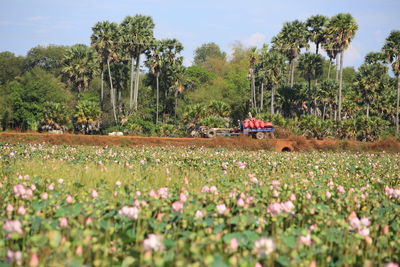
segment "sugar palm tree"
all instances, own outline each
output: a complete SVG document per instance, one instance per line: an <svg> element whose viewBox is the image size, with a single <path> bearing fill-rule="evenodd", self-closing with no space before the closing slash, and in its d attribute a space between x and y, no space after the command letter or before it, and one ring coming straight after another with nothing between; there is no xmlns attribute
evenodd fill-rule
<svg viewBox="0 0 400 267"><path fill-rule="evenodd" d="M69 48L66 52L63 61L63 65L62 71L63 75L67 77L71 84L77 89L79 98L81 92L86 90L96 74L97 68L96 53L93 49L82 44L78 44Z"/></svg>
<svg viewBox="0 0 400 267"><path fill-rule="evenodd" d="M300 53L300 49L308 46L308 40L307 36L308 34L307 29L304 23L298 20L293 21L285 23L281 31L277 36L273 37L272 41L274 49L281 51L282 54L286 55L289 61L290 69L289 74L289 79L291 87L293 87L294 77L294 72L295 68L294 65L296 60Z"/></svg>
<svg viewBox="0 0 400 267"><path fill-rule="evenodd" d="M147 60L146 64L149 68L151 72L155 75L156 81L156 123L158 123L159 113L159 80L164 62L163 53L164 48L162 44L162 42L158 41L153 44L147 54Z"/></svg>
<svg viewBox="0 0 400 267"><path fill-rule="evenodd" d="M113 89L112 77L110 67L110 61L117 59L116 47L118 42L119 28L117 23L113 23L106 21L96 23L92 28L91 43L92 46L97 52L100 57L101 62L106 63L107 65L108 72L110 84L110 95L115 123L117 124L116 105L114 87ZM102 79L103 77L103 69L102 72Z"/></svg>
<svg viewBox="0 0 400 267"><path fill-rule="evenodd" d="M299 57L299 70L301 71L302 75L308 82L308 113L311 114L311 81L316 79L322 76L323 70L322 72L323 58L318 54L314 54L307 52ZM317 95L316 92L316 86L314 89L314 110L315 112L317 108L316 99Z"/></svg>
<svg viewBox="0 0 400 267"><path fill-rule="evenodd" d="M318 54L320 45L324 42L325 38L325 34L326 26L328 22L329 19L325 16L321 15L314 15L307 19L306 24L307 29L309 34L308 35L309 40L315 43L316 47L316 54Z"/></svg>
<svg viewBox="0 0 400 267"><path fill-rule="evenodd" d="M250 49L249 58L249 71L248 76L250 80L251 96L251 107L253 108L257 108L256 98L255 81L255 68L257 60L258 54L257 48L255 47L254 47Z"/></svg>
<svg viewBox="0 0 400 267"><path fill-rule="evenodd" d="M338 104L338 119L341 120L342 95L343 79L343 64L344 52L348 47L352 39L355 35L358 29L358 26L354 18L349 14L340 13L332 17L330 20L326 30L327 34L327 38L329 38L334 45L333 46L340 54L340 62L339 81Z"/></svg>
<svg viewBox="0 0 400 267"><path fill-rule="evenodd" d="M393 73L396 75L397 79L397 92L396 115L396 135L399 136L399 115L400 93L400 30L395 30L397 31L392 31L386 40L386 41L382 49L383 54L386 55L387 60L392 66Z"/></svg>
<svg viewBox="0 0 400 267"><path fill-rule="evenodd" d="M140 55L149 49L150 45L154 42L154 30L155 24L150 16L137 15L133 16L128 16L122 21L121 26L121 41L124 47L129 54L131 58L131 74L130 97L130 108L132 111L132 107L136 112L138 105L137 101L138 99ZM136 74L134 92L133 89L133 64L135 58L136 64L135 68Z"/></svg>
<svg viewBox="0 0 400 267"><path fill-rule="evenodd" d="M284 80L284 76L286 71L285 56L277 51L273 50L266 51L266 49L261 53L257 69L258 69L258 75L261 79L263 83L265 83L267 87L271 89L271 114L275 114L275 100L276 90L279 84Z"/></svg>

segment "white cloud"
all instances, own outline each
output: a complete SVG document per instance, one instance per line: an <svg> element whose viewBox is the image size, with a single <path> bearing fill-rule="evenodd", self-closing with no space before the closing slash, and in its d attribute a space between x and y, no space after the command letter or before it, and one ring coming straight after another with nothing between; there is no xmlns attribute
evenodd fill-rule
<svg viewBox="0 0 400 267"><path fill-rule="evenodd" d="M251 35L246 39L244 40L244 44L247 46L252 46L261 47L266 41L266 36L263 34L258 32Z"/></svg>
<svg viewBox="0 0 400 267"><path fill-rule="evenodd" d="M27 20L32 21L38 21L46 19L45 18L41 16L35 16L31 17L28 17Z"/></svg>

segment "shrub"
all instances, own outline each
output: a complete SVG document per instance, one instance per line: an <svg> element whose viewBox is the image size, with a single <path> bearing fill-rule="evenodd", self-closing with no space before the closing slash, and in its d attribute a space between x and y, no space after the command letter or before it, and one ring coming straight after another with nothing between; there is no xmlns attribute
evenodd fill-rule
<svg viewBox="0 0 400 267"><path fill-rule="evenodd" d="M70 123L70 115L68 109L64 104L52 102L45 102L43 106L43 113L42 118L39 125L39 131L44 131L59 130L66 131L69 123Z"/></svg>
<svg viewBox="0 0 400 267"><path fill-rule="evenodd" d="M74 120L75 128L77 132L85 134L89 134L98 133L100 130L100 125L101 121L100 117L101 115L101 111L99 106L97 102L83 100L77 104L76 109L74 116Z"/></svg>

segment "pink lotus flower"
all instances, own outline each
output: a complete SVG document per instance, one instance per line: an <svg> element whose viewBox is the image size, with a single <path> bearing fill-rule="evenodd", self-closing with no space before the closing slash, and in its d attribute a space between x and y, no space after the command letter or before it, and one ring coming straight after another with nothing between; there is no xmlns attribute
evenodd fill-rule
<svg viewBox="0 0 400 267"><path fill-rule="evenodd" d="M211 193L218 194L218 190L216 186L211 186L209 192Z"/></svg>
<svg viewBox="0 0 400 267"><path fill-rule="evenodd" d="M91 225L93 221L92 218L88 217L90 218L87 218L85 222L86 226Z"/></svg>
<svg viewBox="0 0 400 267"><path fill-rule="evenodd" d="M68 221L66 217L62 217L61 219L60 217L60 221L59 226L62 228L66 228L68 225Z"/></svg>
<svg viewBox="0 0 400 267"><path fill-rule="evenodd" d="M158 235L154 234L148 234L148 238L143 241L144 250L147 251L160 251L164 250L164 246L162 242L162 237Z"/></svg>
<svg viewBox="0 0 400 267"><path fill-rule="evenodd" d="M309 232L306 236L303 236L303 235L299 237L298 243L305 246L310 246L312 243L311 236Z"/></svg>
<svg viewBox="0 0 400 267"><path fill-rule="evenodd" d="M139 211L140 210L135 207L130 207L124 206L120 211L119 209L119 214L123 216L125 216L131 219L137 219L138 217Z"/></svg>
<svg viewBox="0 0 400 267"><path fill-rule="evenodd" d="M264 257L270 254L274 251L275 247L275 245L272 239L268 238L261 238L255 242L255 250L260 256Z"/></svg>
<svg viewBox="0 0 400 267"><path fill-rule="evenodd" d="M294 210L295 208L294 204L290 201L286 201L288 202L278 203L272 203L268 206L267 211L268 212L272 215L270 216L275 216L280 214L283 213L289 213L294 214Z"/></svg>
<svg viewBox="0 0 400 267"><path fill-rule="evenodd" d="M166 199L170 197L169 190L167 187L164 187L159 189L158 188L157 193L161 198Z"/></svg>
<svg viewBox="0 0 400 267"><path fill-rule="evenodd" d="M326 191L325 195L327 199L330 199L331 197L331 193L328 191Z"/></svg>
<svg viewBox="0 0 400 267"><path fill-rule="evenodd" d="M64 182L64 179L58 179L58 183L61 184L65 183Z"/></svg>
<svg viewBox="0 0 400 267"><path fill-rule="evenodd" d="M230 238L229 245L229 249L232 251L237 251L237 250L239 246L238 242L236 238L232 238L231 240Z"/></svg>
<svg viewBox="0 0 400 267"><path fill-rule="evenodd" d="M115 185L118 187L120 187L122 183L120 181L116 181Z"/></svg>
<svg viewBox="0 0 400 267"><path fill-rule="evenodd" d="M39 261L38 257L36 253L33 253L31 256L29 264L30 267L35 267L39 265Z"/></svg>
<svg viewBox="0 0 400 267"><path fill-rule="evenodd" d="M245 206L245 203L243 199L241 197L237 202L237 206L241 207Z"/></svg>
<svg viewBox="0 0 400 267"><path fill-rule="evenodd" d="M185 193L181 192L180 195L180 201L183 203L187 201L187 195Z"/></svg>
<svg viewBox="0 0 400 267"><path fill-rule="evenodd" d="M183 203L179 201L175 201L174 203L173 201L172 208L175 212L183 212L183 209L184 207Z"/></svg>
<svg viewBox="0 0 400 267"><path fill-rule="evenodd" d="M91 192L91 195L93 199L97 199L98 197L98 193L94 188Z"/></svg>
<svg viewBox="0 0 400 267"><path fill-rule="evenodd" d="M30 188L25 188L24 185L20 184L13 186L13 188L14 194L18 197L25 198L23 199L28 199L32 197L33 195L32 189Z"/></svg>
<svg viewBox="0 0 400 267"><path fill-rule="evenodd" d="M75 253L79 256L81 256L83 252L83 247L82 246L78 246L75 251Z"/></svg>
<svg viewBox="0 0 400 267"><path fill-rule="evenodd" d="M208 193L210 189L209 190L209 186L206 185L202 187L201 192L204 193Z"/></svg>
<svg viewBox="0 0 400 267"><path fill-rule="evenodd" d="M26 214L26 210L24 206L20 206L17 211L18 214L21 215L25 215Z"/></svg>
<svg viewBox="0 0 400 267"><path fill-rule="evenodd" d="M245 169L246 165L247 165L247 163L239 161L238 163L237 161L237 164L240 170L241 169Z"/></svg>
<svg viewBox="0 0 400 267"><path fill-rule="evenodd" d="M54 189L54 184L51 184L48 186L48 190L53 191Z"/></svg>
<svg viewBox="0 0 400 267"><path fill-rule="evenodd" d="M312 196L311 195L308 191L306 194L306 199L309 200L310 200Z"/></svg>
<svg viewBox="0 0 400 267"><path fill-rule="evenodd" d="M218 214L220 214L220 215L229 213L229 211L226 206L226 205L222 203L223 204L218 204L216 207Z"/></svg>
<svg viewBox="0 0 400 267"><path fill-rule="evenodd" d="M396 263L394 262L390 262L386 264L385 267L398 267L400 266Z"/></svg>
<svg viewBox="0 0 400 267"><path fill-rule="evenodd" d="M21 234L23 233L22 226L19 220L8 220L3 224L3 228L10 236L12 233L16 233Z"/></svg>
<svg viewBox="0 0 400 267"><path fill-rule="evenodd" d="M340 185L337 187L338 194L339 193L341 194L345 192L344 187Z"/></svg>
<svg viewBox="0 0 400 267"><path fill-rule="evenodd" d="M18 264L16 265L21 265L22 261L22 252L20 251L16 251L8 250L7 253L7 259L12 262L16 262Z"/></svg>
<svg viewBox="0 0 400 267"><path fill-rule="evenodd" d="M197 210L194 216L195 216L196 219L202 219L204 215L203 215L202 211L198 210Z"/></svg>
<svg viewBox="0 0 400 267"><path fill-rule="evenodd" d="M73 199L71 195L67 195L66 201L68 204L72 204L73 203Z"/></svg>
<svg viewBox="0 0 400 267"><path fill-rule="evenodd" d="M12 205L11 204L7 204L6 209L7 212L12 212L14 209Z"/></svg>
<svg viewBox="0 0 400 267"><path fill-rule="evenodd" d="M150 189L152 190L148 193L149 197L153 198L157 198L158 196L156 192L152 189Z"/></svg>
<svg viewBox="0 0 400 267"><path fill-rule="evenodd" d="M296 195L292 193L291 193L289 198L291 201L295 201L296 199Z"/></svg>
<svg viewBox="0 0 400 267"><path fill-rule="evenodd" d="M41 196L43 200L47 200L48 198L48 193L44 192Z"/></svg>

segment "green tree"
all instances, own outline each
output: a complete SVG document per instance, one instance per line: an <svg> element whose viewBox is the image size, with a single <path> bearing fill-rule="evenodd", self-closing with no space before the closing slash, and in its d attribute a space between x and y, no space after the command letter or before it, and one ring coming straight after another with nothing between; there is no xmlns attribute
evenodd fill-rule
<svg viewBox="0 0 400 267"><path fill-rule="evenodd" d="M26 130L26 129L37 130L42 115L44 103L49 101L57 103L68 103L71 101L72 97L69 91L61 81L53 75L38 67L34 67L31 72L27 72L16 81L12 81L3 86L0 87L0 99L4 100L1 110L9 111L10 119L12 126Z"/></svg>
<svg viewBox="0 0 400 267"><path fill-rule="evenodd" d="M359 67L358 73L356 75L354 85L356 92L360 97L360 103L366 106L366 117L369 118L370 116L370 111L371 107L374 103L378 97L383 91L388 78L387 74L388 70L386 66L379 62L379 58L383 58L376 53L368 53L365 59L365 63Z"/></svg>
<svg viewBox="0 0 400 267"><path fill-rule="evenodd" d="M293 21L285 23L282 29L277 36L273 37L272 41L273 45L273 49L275 49L286 55L289 61L290 68L289 75L289 79L291 87L293 87L294 78L295 62L300 53L301 48L308 47L308 32L305 23L298 20Z"/></svg>
<svg viewBox="0 0 400 267"><path fill-rule="evenodd" d="M391 63L393 72L397 78L397 90L396 113L396 135L399 136L399 116L400 94L400 30L395 30L397 31L392 31L389 36L388 36L384 45L382 49L382 51L386 57L388 62Z"/></svg>
<svg viewBox="0 0 400 267"><path fill-rule="evenodd" d="M116 111L116 105L115 94L113 86L110 65L110 61L117 59L117 49L119 30L117 23L113 23L106 21L95 23L95 25L92 28L91 43L92 47L96 50L101 59L101 62L106 62L108 71L110 86L110 95L112 106L115 123L117 124L118 122Z"/></svg>
<svg viewBox="0 0 400 267"><path fill-rule="evenodd" d="M66 46L51 45L45 46L41 46L39 45L29 50L26 57L25 64L25 71L29 71L33 69L33 68L37 66L42 68L47 71L50 72L56 76L60 75L61 73L63 59L67 48Z"/></svg>
<svg viewBox="0 0 400 267"><path fill-rule="evenodd" d="M209 43L207 43L202 45L195 50L194 55L194 59L193 64L196 66L205 68L204 67L205 64L211 59L220 59L224 61L226 60L226 53L222 51L221 50L219 46L213 42Z"/></svg>
<svg viewBox="0 0 400 267"><path fill-rule="evenodd" d="M259 61L256 68L257 70L257 75L261 81L261 95L262 95L261 99L263 100L263 92L264 83L271 91L271 114L275 114L275 108L274 106L275 102L275 98L277 87L283 82L285 73L286 71L285 56L277 51L271 50L268 51L268 47L264 47L260 55ZM262 100L261 106L261 111L263 108L263 101Z"/></svg>
<svg viewBox="0 0 400 267"><path fill-rule="evenodd" d="M343 64L344 52L348 47L352 39L355 35L358 29L358 26L354 18L349 14L340 13L336 15L331 18L327 27L327 38L334 44L333 48L338 50L340 54L340 62L339 81L338 104L338 119L341 120L342 98L343 76Z"/></svg>
<svg viewBox="0 0 400 267"><path fill-rule="evenodd" d="M24 58L19 56L15 56L12 52L5 51L0 53L0 86L12 80L23 73L23 70Z"/></svg>
<svg viewBox="0 0 400 267"><path fill-rule="evenodd" d="M316 47L316 54L318 54L320 45L324 42L325 38L325 29L327 24L329 20L326 16L320 15L314 15L307 19L306 24L307 29L309 33L308 37L311 41L315 43Z"/></svg>
<svg viewBox="0 0 400 267"><path fill-rule="evenodd" d="M122 21L121 26L121 41L124 47L129 54L131 58L131 75L130 98L130 104L129 106L131 110L133 109L137 112L138 104L139 72L140 60L140 56L149 49L151 45L154 41L154 33L153 33L155 25L152 18L150 16L136 15L134 16L128 16ZM134 57L136 61L135 69L136 73L135 82L135 87L132 95L133 81L133 67Z"/></svg>
<svg viewBox="0 0 400 267"><path fill-rule="evenodd" d="M80 97L81 92L87 90L97 71L97 56L92 48L86 46L82 44L78 44L71 47L66 51L65 56L63 62L64 67L62 68L62 72L72 85L78 92L78 97Z"/></svg>
<svg viewBox="0 0 400 267"><path fill-rule="evenodd" d="M311 81L317 79L322 76L323 70L322 66L323 62L323 57L318 54L314 54L307 52L299 57L299 69L301 72L303 77L307 80L308 84L308 113L311 114ZM316 98L317 96L316 89L317 91L316 86L314 89L314 111L316 114L317 106L317 102Z"/></svg>

